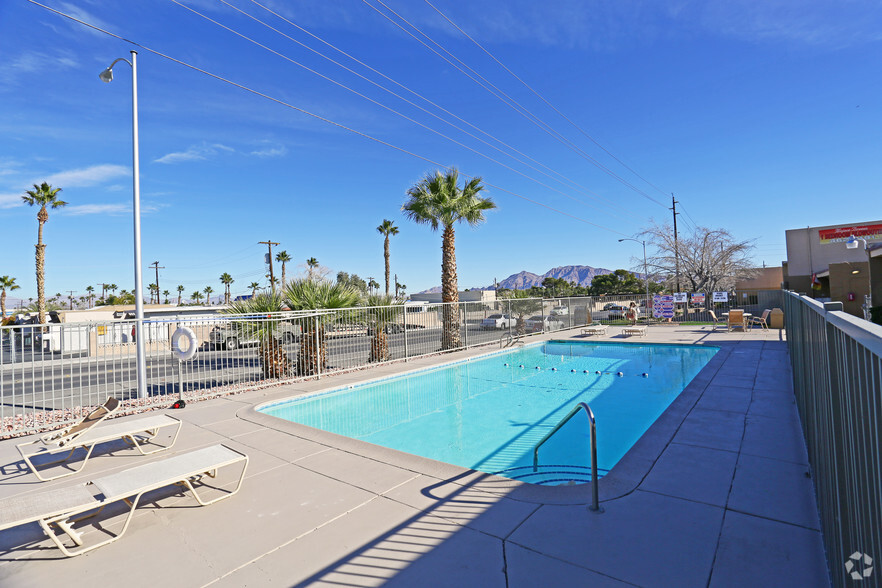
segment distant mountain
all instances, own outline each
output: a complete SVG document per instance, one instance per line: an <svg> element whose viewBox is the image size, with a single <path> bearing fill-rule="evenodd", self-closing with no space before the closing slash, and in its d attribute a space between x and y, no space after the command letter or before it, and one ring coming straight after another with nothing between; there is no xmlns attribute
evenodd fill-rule
<svg viewBox="0 0 882 588"><path fill-rule="evenodd" d="M589 286L594 277L598 275L610 274L613 270L582 265L569 265L556 267L541 275L525 271L514 274L498 282L498 288L517 289L527 289L533 286L541 286L543 280L548 277L558 278L582 286ZM419 293L441 293L441 286L437 286ZM470 289L474 290L494 290L494 285Z"/></svg>
<svg viewBox="0 0 882 588"><path fill-rule="evenodd" d="M498 288L519 289L525 289L535 286L540 286L545 278L552 277L582 286L589 286L596 275L612 274L612 270L581 265L570 265L553 268L540 276L529 272L523 271L508 277L498 283ZM492 286L485 289L493 289Z"/></svg>

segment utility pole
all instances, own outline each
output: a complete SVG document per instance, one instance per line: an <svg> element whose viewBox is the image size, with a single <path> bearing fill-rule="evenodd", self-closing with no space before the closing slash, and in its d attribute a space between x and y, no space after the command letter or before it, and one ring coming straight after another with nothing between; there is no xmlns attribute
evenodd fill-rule
<svg viewBox="0 0 882 588"><path fill-rule="evenodd" d="M158 261L154 261L149 267L153 267L155 270L156 282L155 280L156 290L156 302L158 305L160 301L160 297L159 293L160 291L159 276L159 269L165 269L165 266L158 266ZM153 299L151 292L151 303Z"/></svg>
<svg viewBox="0 0 882 588"><path fill-rule="evenodd" d="M675 252L675 276L676 292L680 292L679 271L678 239L677 224L677 218L676 205L677 203L672 192L672 201L673 221Z"/></svg>
<svg viewBox="0 0 882 588"><path fill-rule="evenodd" d="M269 274L272 292L275 294L275 282L272 263L273 259L272 252L272 245L279 245L279 243L270 241L265 242L257 242L260 244L266 244L268 247L268 261L270 274Z"/></svg>
<svg viewBox="0 0 882 588"><path fill-rule="evenodd" d="M73 295L75 291L68 291L69 293L69 310L72 310L72 307Z"/></svg>
<svg viewBox="0 0 882 588"><path fill-rule="evenodd" d="M395 296L396 300L398 298L399 288L397 277L397 272L396 274L394 274L395 292Z"/></svg>

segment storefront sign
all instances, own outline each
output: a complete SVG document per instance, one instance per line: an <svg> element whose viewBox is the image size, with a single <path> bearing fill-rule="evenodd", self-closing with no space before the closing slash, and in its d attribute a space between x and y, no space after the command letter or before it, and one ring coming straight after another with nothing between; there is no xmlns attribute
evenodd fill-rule
<svg viewBox="0 0 882 588"><path fill-rule="evenodd" d="M728 292L713 292L713 303L728 303Z"/></svg>
<svg viewBox="0 0 882 588"><path fill-rule="evenodd" d="M831 229L819 230L820 244L841 243L847 241L852 235L859 239L874 240L882 240L882 224L877 224L873 225L861 225Z"/></svg>

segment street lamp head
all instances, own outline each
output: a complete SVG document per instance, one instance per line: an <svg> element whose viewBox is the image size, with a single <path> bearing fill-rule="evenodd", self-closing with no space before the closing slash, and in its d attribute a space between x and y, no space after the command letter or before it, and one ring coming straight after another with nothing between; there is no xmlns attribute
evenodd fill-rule
<svg viewBox="0 0 882 588"><path fill-rule="evenodd" d="M847 249L854 249L858 248L859 243L858 242L854 235L851 235L847 241L846 240L846 245Z"/></svg>
<svg viewBox="0 0 882 588"><path fill-rule="evenodd" d="M111 82L113 78L112 66L102 71L99 75L99 79L104 82L107 83Z"/></svg>

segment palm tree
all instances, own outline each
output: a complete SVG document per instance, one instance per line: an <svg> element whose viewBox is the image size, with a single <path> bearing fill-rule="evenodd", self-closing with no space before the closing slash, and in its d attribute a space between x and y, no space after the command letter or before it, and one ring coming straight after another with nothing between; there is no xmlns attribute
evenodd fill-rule
<svg viewBox="0 0 882 588"><path fill-rule="evenodd" d="M279 252L276 256L275 260L281 263L282 272L281 275L281 285L283 291L286 284L286 263L292 260L287 251L284 250Z"/></svg>
<svg viewBox="0 0 882 588"><path fill-rule="evenodd" d="M196 305L197 304L201 301L202 297L202 292L198 291L194 291L191 295L191 299L195 301Z"/></svg>
<svg viewBox="0 0 882 588"><path fill-rule="evenodd" d="M403 310L402 300L393 297L377 294L368 296L365 301L366 322L369 326L369 332L372 336L368 362L379 362L391 359L387 336L389 331L396 328L401 328L396 319Z"/></svg>
<svg viewBox="0 0 882 588"><path fill-rule="evenodd" d="M176 289L178 293L178 300L177 304L179 307L182 303L182 294L186 288L182 285L178 285Z"/></svg>
<svg viewBox="0 0 882 588"><path fill-rule="evenodd" d="M290 310L314 310L346 308L356 306L361 297L358 290L349 285L322 279L317 281L308 277L291 281L284 292L284 298ZM338 315L332 312L322 312L303 318L304 331L298 351L297 370L298 375L314 375L327 366L327 354L324 329L325 325L336 320Z"/></svg>
<svg viewBox="0 0 882 588"><path fill-rule="evenodd" d="M7 290L12 291L20 288L20 286L15 283L15 279L8 276L0 276L0 320L6 319L6 300Z"/></svg>
<svg viewBox="0 0 882 588"><path fill-rule="evenodd" d="M320 265L316 258L312 257L306 260L306 264L308 268L308 279L313 279L314 271Z"/></svg>
<svg viewBox="0 0 882 588"><path fill-rule="evenodd" d="M378 283L372 278L368 278L368 286L369 294L375 289L379 290L379 283Z"/></svg>
<svg viewBox="0 0 882 588"><path fill-rule="evenodd" d="M167 290L163 290L162 294L164 299L163 302L163 304L168 304L168 297L170 294L171 293Z"/></svg>
<svg viewBox="0 0 882 588"><path fill-rule="evenodd" d="M115 284L110 284L108 287L109 290L113 293L115 293L118 288L119 287Z"/></svg>
<svg viewBox="0 0 882 588"><path fill-rule="evenodd" d="M159 298L158 285L154 283L150 283L148 287L150 294L150 303L152 304L154 301L154 294L158 303Z"/></svg>
<svg viewBox="0 0 882 588"><path fill-rule="evenodd" d="M384 219L382 223L377 227L377 231L384 235L384 249L385 271L385 295L390 297L390 242L389 237L398 234L399 230L391 220Z"/></svg>
<svg viewBox="0 0 882 588"><path fill-rule="evenodd" d="M95 288L90 285L86 287L88 303L88 307L91 308L92 302L92 300L94 296L94 292Z"/></svg>
<svg viewBox="0 0 882 588"><path fill-rule="evenodd" d="M202 290L205 294L206 300L206 304L209 305L211 304L210 297L211 293L213 292L213 288L211 286L207 286Z"/></svg>
<svg viewBox="0 0 882 588"><path fill-rule="evenodd" d="M287 352L279 339L275 334L279 320L270 319L256 321L252 319L232 321L233 327L243 333L243 338L256 338L260 343L259 355L262 360L262 367L264 378L278 378L292 376L292 367L288 360ZM271 317L273 313L279 313L283 311L284 301L281 294L274 292L265 292L246 300L238 300L232 303L221 312L225 314L246 315L258 315Z"/></svg>
<svg viewBox="0 0 882 588"><path fill-rule="evenodd" d="M252 298L256 296L256 292L259 287L259 283L257 282L252 282L249 286L252 290Z"/></svg>
<svg viewBox="0 0 882 588"><path fill-rule="evenodd" d="M516 317L516 330L517 334L523 336L526 332L526 316L532 314L542 311L542 300L534 297L526 290L512 290L505 293L500 293L497 297L501 300L507 300L507 309L509 314Z"/></svg>
<svg viewBox="0 0 882 588"><path fill-rule="evenodd" d="M474 177L461 188L458 187L458 172L453 168L443 175L440 170L428 175L408 190L409 200L402 206L402 210L408 218L419 224L428 224L434 232L443 226L442 243L442 303L458 303L458 287L455 251L455 223L465 221L471 226L476 226L485 221L484 212L497 206L488 198L481 198L480 194L484 188L479 177ZM460 344L459 312L452 304L444 304L442 313L442 350L459 348Z"/></svg>
<svg viewBox="0 0 882 588"><path fill-rule="evenodd" d="M225 287L224 300L224 304L230 304L230 299L231 295L230 290L230 285L235 281L230 274L225 272L221 275L219 279L223 283Z"/></svg>
<svg viewBox="0 0 882 588"><path fill-rule="evenodd" d="M45 245L42 238L43 232L43 226L48 220L49 216L47 206L54 209L65 206L66 202L60 200L57 195L61 188L52 188L48 183L44 182L40 185L33 184L35 190L28 190L22 198L25 203L31 206L41 205L37 215L38 223L38 241L36 245L36 273L37 283L38 319L40 324L45 323L46 303L44 290L45 270Z"/></svg>

